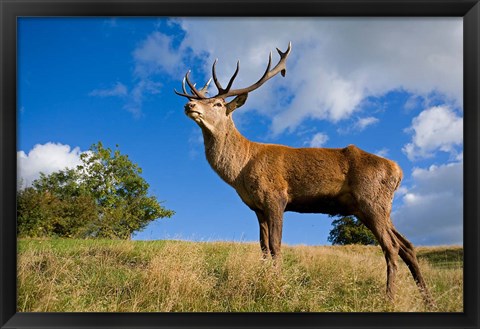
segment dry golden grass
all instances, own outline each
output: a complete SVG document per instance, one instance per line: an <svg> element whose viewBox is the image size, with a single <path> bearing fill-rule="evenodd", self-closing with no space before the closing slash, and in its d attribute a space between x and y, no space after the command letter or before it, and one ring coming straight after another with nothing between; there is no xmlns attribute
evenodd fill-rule
<svg viewBox="0 0 480 329"><path fill-rule="evenodd" d="M250 243L157 241L59 240L20 240L18 259L18 309L22 312L425 312L463 312L463 249L459 247L418 248L421 267L428 285L438 307L432 310L426 307L406 266L400 260L397 287L397 298L393 303L385 298L386 264L380 248L371 246L284 246L282 261L263 260L258 244Z"/></svg>

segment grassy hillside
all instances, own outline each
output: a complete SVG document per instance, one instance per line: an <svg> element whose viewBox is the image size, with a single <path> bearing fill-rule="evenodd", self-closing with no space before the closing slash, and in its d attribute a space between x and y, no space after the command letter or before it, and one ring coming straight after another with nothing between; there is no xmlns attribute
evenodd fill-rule
<svg viewBox="0 0 480 329"><path fill-rule="evenodd" d="M262 260L259 246L255 243L237 243L215 242L202 243L171 241L132 241L55 239L51 240L20 240L18 258L18 309L22 312L172 312L196 311L217 312L251 311L256 312L347 312L424 311L463 312L463 249L459 247L418 248L420 264L438 308L434 310L426 309L405 264L399 260L398 295L394 303L385 299L386 264L380 248L372 246L307 246L283 247L283 259L280 264Z"/></svg>

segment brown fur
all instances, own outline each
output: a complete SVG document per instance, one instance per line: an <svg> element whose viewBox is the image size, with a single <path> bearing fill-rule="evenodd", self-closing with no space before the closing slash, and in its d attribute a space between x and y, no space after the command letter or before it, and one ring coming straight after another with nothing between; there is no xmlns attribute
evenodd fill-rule
<svg viewBox="0 0 480 329"><path fill-rule="evenodd" d="M233 187L246 205L256 213L260 228L260 245L265 257L269 254L274 258L280 255L284 211L291 211L306 213L324 213L334 215L353 215L360 219L375 235L385 255L387 266L387 295L393 299L395 291L395 280L398 254L404 260L427 301L432 302L420 270L413 245L396 230L390 218L393 196L402 179L402 171L395 162L366 152L353 145L342 148L293 148L281 145L256 143L248 140L236 129L231 115L234 110L244 104L248 94L242 94L227 104L222 97L192 100L185 105L185 113L202 128L207 161L223 180Z"/></svg>

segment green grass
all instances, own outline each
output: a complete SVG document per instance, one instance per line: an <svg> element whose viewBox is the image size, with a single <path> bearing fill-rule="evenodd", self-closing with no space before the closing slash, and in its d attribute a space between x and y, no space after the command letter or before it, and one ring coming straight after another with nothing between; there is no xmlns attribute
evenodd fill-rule
<svg viewBox="0 0 480 329"><path fill-rule="evenodd" d="M18 243L18 311L23 312L387 312L420 312L424 311L463 312L463 249L459 247L418 248L418 257L425 278L438 307L430 310L424 303L406 266L399 260L398 292L394 303L385 298L386 264L380 248L372 246L283 246L282 262L263 261L258 243L150 241L86 240L58 239L36 240L24 239Z"/></svg>
<svg viewBox="0 0 480 329"><path fill-rule="evenodd" d="M454 269L463 267L463 248L457 247L446 247L442 248L441 247L430 250L428 248L424 248L419 252L418 259L426 259L433 266L439 268Z"/></svg>

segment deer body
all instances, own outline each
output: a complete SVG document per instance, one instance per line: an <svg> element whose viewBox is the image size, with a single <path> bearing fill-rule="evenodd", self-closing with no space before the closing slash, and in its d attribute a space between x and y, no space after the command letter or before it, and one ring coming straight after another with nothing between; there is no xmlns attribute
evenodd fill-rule
<svg viewBox="0 0 480 329"><path fill-rule="evenodd" d="M367 153L353 145L342 149L316 148L293 148L281 145L256 143L247 139L236 129L233 120L229 120L225 130L203 131L206 157L211 167L223 180L234 188L244 203L255 212L262 213L268 212L271 205L280 202L285 205L283 211L290 211L302 213L321 213L333 215L354 215L360 218L366 218L359 209L361 206L376 207L371 202L391 204L394 192L402 180L402 171L395 162ZM273 246L272 254L279 254L278 250ZM381 198L386 198L385 202L380 202ZM389 213L390 207L384 210Z"/></svg>
<svg viewBox="0 0 480 329"><path fill-rule="evenodd" d="M279 73L285 74L285 62L291 48L284 53L278 50L282 60L270 71L271 57L266 71L260 80L252 86L243 89L231 90L232 83L238 72L238 66L226 89L222 88L216 77L214 63L212 73L219 92L217 96L207 98L205 94L209 81L200 91L194 87L186 74L183 85L183 93L175 92L191 100L185 105L185 113L199 125L203 133L206 157L213 170L227 183L234 188L244 203L256 213L260 229L260 245L265 258L270 254L274 259L280 255L284 211L291 211L305 213L324 213L334 215L354 215L373 232L384 252L387 264L387 295L393 298L395 290L395 281L398 254L405 261L425 298L429 303L433 303L421 273L413 245L396 230L390 218L393 196L402 179L402 171L395 162L366 152L353 145L342 148L294 148L281 145L256 143L245 138L236 128L232 118L232 112L244 104L249 92L257 88L269 79ZM193 94L188 94L185 87L186 80ZM231 96L238 96L228 103L225 99Z"/></svg>

